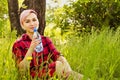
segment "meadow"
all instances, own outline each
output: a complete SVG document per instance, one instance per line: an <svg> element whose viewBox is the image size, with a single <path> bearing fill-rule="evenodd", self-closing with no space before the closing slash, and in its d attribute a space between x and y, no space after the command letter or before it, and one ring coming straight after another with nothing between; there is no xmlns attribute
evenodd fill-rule
<svg viewBox="0 0 120 80"><path fill-rule="evenodd" d="M62 41L65 43L61 43L62 40L59 39L55 40L56 39L51 37L57 48L60 52L64 54L71 66L73 70L78 72L84 75L84 80L89 77L92 80L120 80L120 31L119 29L115 31L107 29L105 29L97 33L96 31L89 34L82 33L80 37L70 36L71 37L67 37ZM17 80L17 69L16 69L14 60L12 58L12 46L17 37L15 36L15 32L13 32L9 34L0 38L0 80ZM56 78L55 80L57 80Z"/></svg>

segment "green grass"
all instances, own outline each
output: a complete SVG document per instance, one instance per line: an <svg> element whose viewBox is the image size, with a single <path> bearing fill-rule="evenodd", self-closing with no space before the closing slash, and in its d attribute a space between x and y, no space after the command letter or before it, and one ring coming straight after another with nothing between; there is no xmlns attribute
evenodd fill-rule
<svg viewBox="0 0 120 80"><path fill-rule="evenodd" d="M13 41L16 39L12 36L12 32L11 35L7 36L5 36L5 37L0 39L0 46L1 44L0 49L0 73L1 77L0 75L0 80L18 80L16 79L17 77L17 71L15 67L15 64L12 58L11 45L12 47Z"/></svg>
<svg viewBox="0 0 120 80"><path fill-rule="evenodd" d="M120 47L120 34L119 30L115 32L114 32L111 30L106 29L100 32L101 33L93 32L93 33L88 35L84 34L83 37L75 38L76 37L69 38L68 43L64 45L64 50L62 51L65 55L66 59L67 58L73 69L74 70L83 74L84 74L85 77L88 77L92 79L90 80L120 80Z"/></svg>
<svg viewBox="0 0 120 80"><path fill-rule="evenodd" d="M83 34L83 36L81 37L75 37L67 38L66 40L67 42L63 44L57 43L57 47L64 55L67 59L71 66L74 71L82 73L85 77L85 78L89 77L92 80L120 80L120 31L112 32L114 31L106 29L98 33L96 32L94 32L90 34ZM15 64L12 58L12 55L11 48L15 39L14 35L16 35L13 32L12 34L6 37L0 39L0 76L0 80L17 80L17 71L15 67ZM61 45L58 45L59 44Z"/></svg>

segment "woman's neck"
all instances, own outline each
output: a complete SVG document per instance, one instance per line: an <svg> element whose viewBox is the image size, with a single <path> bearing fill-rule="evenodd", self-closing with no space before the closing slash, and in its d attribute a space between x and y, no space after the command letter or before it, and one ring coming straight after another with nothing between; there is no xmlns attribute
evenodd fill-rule
<svg viewBox="0 0 120 80"><path fill-rule="evenodd" d="M33 35L33 33L27 32L26 33L29 37L32 41Z"/></svg>

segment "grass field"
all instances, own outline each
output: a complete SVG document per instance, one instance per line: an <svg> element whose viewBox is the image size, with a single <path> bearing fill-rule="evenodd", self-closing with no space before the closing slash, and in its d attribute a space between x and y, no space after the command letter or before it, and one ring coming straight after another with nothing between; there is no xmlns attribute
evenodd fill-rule
<svg viewBox="0 0 120 80"><path fill-rule="evenodd" d="M92 80L120 80L120 31L118 30L114 32L115 31L110 30L106 29L108 30L104 30L98 33L96 32L94 32L90 34L84 34L80 37L72 37L66 38L66 43L63 44L57 43L57 45L56 45L59 51L61 51L67 59L71 66L73 70L74 70L83 74L85 77L86 78L88 77ZM0 40L0 75L0 80L17 80L17 71L15 67L15 64L12 58L12 54L11 50L13 43L15 40L15 34L12 34L5 37L2 37ZM54 43L56 43L54 39ZM83 79L85 80L87 79Z"/></svg>

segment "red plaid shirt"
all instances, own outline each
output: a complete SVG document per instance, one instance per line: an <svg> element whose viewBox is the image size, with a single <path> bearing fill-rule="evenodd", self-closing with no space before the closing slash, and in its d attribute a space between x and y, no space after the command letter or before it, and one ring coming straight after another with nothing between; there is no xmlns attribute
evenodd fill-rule
<svg viewBox="0 0 120 80"><path fill-rule="evenodd" d="M32 77L39 76L37 77L47 76L45 75L53 76L53 74L55 71L55 62L59 56L60 54L56 49L53 44L51 40L47 37L42 36L42 41L44 49L42 52L38 53L34 51L32 54L32 59L30 65L30 74ZM27 34L23 34L21 38L14 43L12 51L13 52L13 56L15 56L15 60L17 64L19 64L21 60L22 61L23 60L29 47L30 47L31 41L31 40Z"/></svg>

